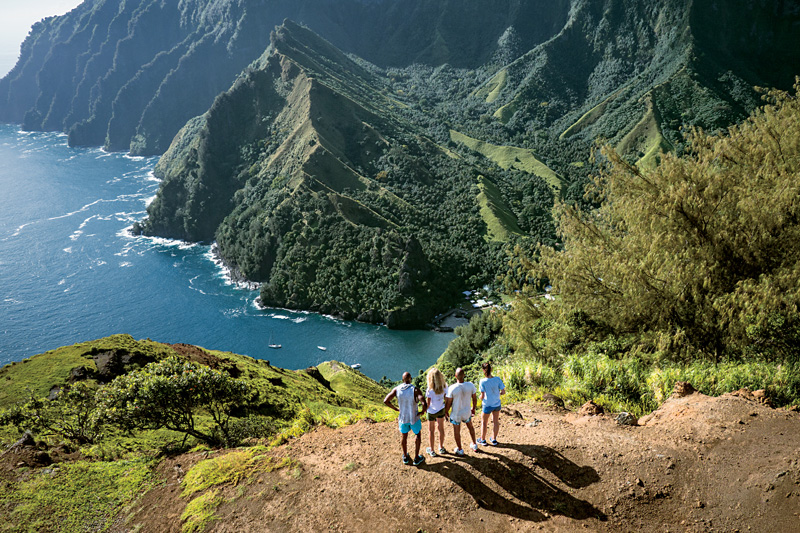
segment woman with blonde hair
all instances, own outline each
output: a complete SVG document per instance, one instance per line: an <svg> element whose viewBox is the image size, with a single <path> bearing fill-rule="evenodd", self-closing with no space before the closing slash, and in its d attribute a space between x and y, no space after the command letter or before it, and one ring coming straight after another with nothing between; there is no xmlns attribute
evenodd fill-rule
<svg viewBox="0 0 800 533"><path fill-rule="evenodd" d="M445 453L444 443L445 433L444 428L445 408L445 394L447 390L447 384L443 374L438 369L434 367L427 373L427 388L426 395L430 445L426 450L427 454L432 457L436 457L435 446L435 430L438 423L440 441L439 454Z"/></svg>

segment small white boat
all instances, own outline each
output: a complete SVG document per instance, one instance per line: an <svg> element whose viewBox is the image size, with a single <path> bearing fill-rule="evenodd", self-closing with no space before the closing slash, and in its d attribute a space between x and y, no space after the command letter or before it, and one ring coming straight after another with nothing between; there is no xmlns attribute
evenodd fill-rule
<svg viewBox="0 0 800 533"><path fill-rule="evenodd" d="M275 349L279 349L283 346L281 344L277 344L273 342L272 334L271 332L268 346L270 348Z"/></svg>
<svg viewBox="0 0 800 533"><path fill-rule="evenodd" d="M326 351L328 349L324 346L319 346L318 344L317 348L322 351Z"/></svg>
<svg viewBox="0 0 800 533"><path fill-rule="evenodd" d="M352 369L360 369L362 365L360 363L357 363L350 365Z"/></svg>

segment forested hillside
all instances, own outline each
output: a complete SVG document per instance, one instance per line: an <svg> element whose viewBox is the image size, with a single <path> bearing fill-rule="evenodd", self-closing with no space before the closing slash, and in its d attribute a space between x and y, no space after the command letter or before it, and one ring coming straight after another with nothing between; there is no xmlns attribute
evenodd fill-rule
<svg viewBox="0 0 800 533"><path fill-rule="evenodd" d="M411 1L407 0L189 0L178 3L95 0L62 17L47 19L34 26L15 69L0 82L0 120L22 122L24 128L67 131L72 145L100 145L137 154L164 154L156 170L163 187L137 231L193 241L217 241L223 259L244 277L262 283L262 299L266 304L308 309L400 327L420 326L465 288L504 279L508 286L525 279L517 263L508 275L508 253L556 243L551 211L555 200L584 204L584 185L597 170L590 152L600 139L641 168L654 168L665 152L683 153L687 144L682 132L692 125L715 131L742 120L761 102L757 87L789 88L800 69L800 3L795 0L763 3L608 0Z"/></svg>

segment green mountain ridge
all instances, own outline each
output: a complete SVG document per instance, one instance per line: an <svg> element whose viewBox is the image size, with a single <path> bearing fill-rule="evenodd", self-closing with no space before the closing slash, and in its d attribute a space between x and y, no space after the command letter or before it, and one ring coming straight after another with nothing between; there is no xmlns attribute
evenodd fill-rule
<svg viewBox="0 0 800 533"><path fill-rule="evenodd" d="M525 21L537 21L525 33L524 46L532 46L550 37L566 16L568 2L505 0L494 2L488 12L485 0L434 2L409 2L394 0L190 0L178 3L155 0L87 0L67 15L45 19L35 25L22 46L19 64L0 81L0 120L20 123L29 130L64 131L73 146L102 145L111 150L129 150L136 155L162 154L178 130L191 118L204 112L241 71L260 56L269 43L269 31L287 17L308 25L343 49L381 65L407 65L412 62L477 66L492 57L497 39L509 25Z"/></svg>
<svg viewBox="0 0 800 533"><path fill-rule="evenodd" d="M145 233L190 240L216 240L223 258L247 279L264 282L260 296L264 304L313 310L398 327L421 326L440 309L443 294L454 293L473 275L482 275L480 261L471 256L477 251L488 253L483 223L476 204L478 178L475 165L454 157L422 135L424 131L402 115L402 105L385 91L384 83L309 30L287 20L274 32L270 49L239 78L230 91L220 95L207 113L186 125L155 169L165 181L141 228ZM420 197L437 198L449 209L434 214ZM443 226L462 227L460 238L442 230Z"/></svg>
<svg viewBox="0 0 800 533"><path fill-rule="evenodd" d="M115 378L144 368L147 364L174 357L196 364L223 371L229 375L248 382L259 392L253 401L247 407L253 413L274 418L278 425L291 423L304 407L310 407L318 414L327 410L350 412L369 407L380 407L386 391L374 381L344 364L332 361L304 370L288 370L272 366L265 360L183 344L171 345L149 340L136 340L129 335L120 334L52 350L0 368L0 378L5 384L0 394L0 411L4 411L25 400L28 393L40 398L51 397L60 390L82 381L94 387L109 383Z"/></svg>
<svg viewBox="0 0 800 533"><path fill-rule="evenodd" d="M306 309L397 327L420 327L452 301L463 288L494 282L506 267L507 255L517 244L528 250L556 240L551 214L555 198L582 203L584 183L595 170L589 152L600 138L643 167L657 165L663 152L684 150L683 130L694 127L716 130L741 120L760 103L756 86L788 88L800 67L800 51L795 45L800 26L800 4L796 1L740 5L730 0L709 4L687 0L652 2L621 0L523 1L281 0L189 0L176 5L146 0L115 3L99 0L85 3L66 16L45 20L32 29L17 67L0 82L0 120L22 120L25 128L69 130L71 144L99 144L140 154L164 153L155 171L164 182L138 232L194 241L216 241L220 255L239 276L262 283L261 300L266 305ZM289 19L267 38L268 30L285 18Z"/></svg>

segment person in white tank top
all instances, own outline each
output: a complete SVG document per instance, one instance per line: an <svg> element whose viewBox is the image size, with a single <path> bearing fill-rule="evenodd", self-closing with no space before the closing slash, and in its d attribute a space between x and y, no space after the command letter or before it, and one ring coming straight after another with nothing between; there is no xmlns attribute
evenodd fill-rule
<svg viewBox="0 0 800 533"><path fill-rule="evenodd" d="M416 436L415 443L415 457L412 462L416 467L424 462L424 458L420 455L421 439L421 424L420 415L426 411L425 399L422 393L412 382L412 378L410 372L405 372L402 377L402 384L394 388L384 399L384 404L400 413L398 418L399 430L401 434L401 448L403 452L403 465L412 463L407 449L408 431L413 431ZM421 413L416 409L419 402L423 405ZM399 406L395 406L392 402L396 398Z"/></svg>

